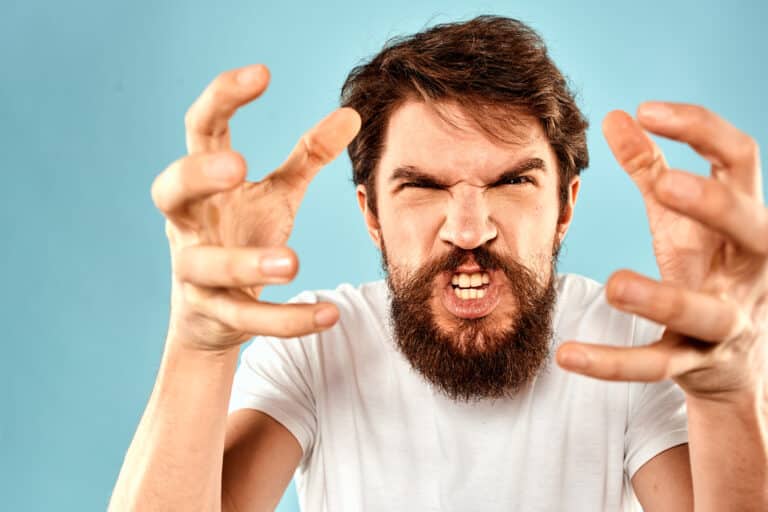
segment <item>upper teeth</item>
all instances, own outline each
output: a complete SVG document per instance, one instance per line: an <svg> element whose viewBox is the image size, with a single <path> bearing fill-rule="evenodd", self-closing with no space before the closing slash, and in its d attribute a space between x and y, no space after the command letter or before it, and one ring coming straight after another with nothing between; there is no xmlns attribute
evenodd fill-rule
<svg viewBox="0 0 768 512"><path fill-rule="evenodd" d="M461 288L479 287L481 285L490 283L490 277L488 273L484 272L480 273L475 273L471 274L465 273L458 273L453 275L452 280L452 284Z"/></svg>

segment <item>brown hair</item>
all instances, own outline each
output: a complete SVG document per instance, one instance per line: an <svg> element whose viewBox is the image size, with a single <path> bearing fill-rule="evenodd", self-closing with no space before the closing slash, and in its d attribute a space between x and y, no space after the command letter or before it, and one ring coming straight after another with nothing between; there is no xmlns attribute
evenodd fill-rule
<svg viewBox="0 0 768 512"><path fill-rule="evenodd" d="M414 98L433 104L437 102L456 102L489 135L502 140L506 128L515 123L515 114L528 114L539 120L558 160L561 210L567 202L569 181L589 165L585 134L588 123L578 107L565 79L549 56L544 42L534 30L518 20L495 16L480 16L468 21L438 25L410 36L395 38L387 42L382 50L368 62L355 67L350 73L342 87L341 104L355 109L362 117L362 129L348 148L353 168L354 184L364 184L368 192L368 206L376 215L375 172L382 152L389 116L406 100Z"/></svg>

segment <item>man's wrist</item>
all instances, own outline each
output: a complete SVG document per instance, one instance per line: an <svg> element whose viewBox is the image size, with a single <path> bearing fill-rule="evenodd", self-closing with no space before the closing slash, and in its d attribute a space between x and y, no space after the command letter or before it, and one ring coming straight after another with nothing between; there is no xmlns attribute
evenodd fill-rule
<svg viewBox="0 0 768 512"><path fill-rule="evenodd" d="M203 367L213 366L214 367L228 367L238 360L240 345L219 349L214 349L192 346L188 343L180 336L172 332L169 332L166 342L163 359L172 364L183 361L185 366L189 365Z"/></svg>

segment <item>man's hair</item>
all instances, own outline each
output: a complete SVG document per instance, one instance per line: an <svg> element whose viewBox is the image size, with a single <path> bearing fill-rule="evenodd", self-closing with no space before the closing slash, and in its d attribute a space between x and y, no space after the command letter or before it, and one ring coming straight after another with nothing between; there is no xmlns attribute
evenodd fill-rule
<svg viewBox="0 0 768 512"><path fill-rule="evenodd" d="M410 36L391 39L375 57L351 70L342 88L341 105L355 109L362 116L362 129L347 148L353 167L353 182L366 185L369 208L376 216L375 171L383 151L387 125L391 114L407 100L416 99L434 106L443 103L457 104L487 135L502 141L520 121L520 113L538 119L558 160L560 206L562 210L567 202L569 181L589 165L586 138L587 121L576 105L574 97L565 79L549 56L544 42L534 30L518 20L495 16L480 16L468 21L438 25Z"/></svg>

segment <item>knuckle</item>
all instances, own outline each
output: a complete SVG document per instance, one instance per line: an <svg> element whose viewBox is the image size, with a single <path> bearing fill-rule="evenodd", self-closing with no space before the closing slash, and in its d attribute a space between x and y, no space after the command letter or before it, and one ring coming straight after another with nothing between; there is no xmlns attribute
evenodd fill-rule
<svg viewBox="0 0 768 512"><path fill-rule="evenodd" d="M181 281L185 282L191 280L194 276L193 268L194 266L194 257L192 252L192 248L187 247L179 250L176 256L175 266L175 274Z"/></svg>
<svg viewBox="0 0 768 512"><path fill-rule="evenodd" d="M260 333L263 329L257 316L258 312L247 305L239 302L227 303L223 306L228 309L219 316L222 321L228 324L233 328L245 332Z"/></svg>
<svg viewBox="0 0 768 512"><path fill-rule="evenodd" d="M198 123L199 117L198 111L199 109L199 100L197 100L189 107L184 116L184 124L188 131L194 130Z"/></svg>
<svg viewBox="0 0 768 512"><path fill-rule="evenodd" d="M674 376L673 367L673 352L661 350L654 346L649 354L653 363L649 368L649 379L655 381L659 381L671 378Z"/></svg>
<svg viewBox="0 0 768 512"><path fill-rule="evenodd" d="M225 85L225 81L220 75L211 85L207 93L208 106L213 106L218 105L227 101L229 97L228 91Z"/></svg>
<svg viewBox="0 0 768 512"><path fill-rule="evenodd" d="M207 299L201 288L189 283L183 282L182 286L185 302L196 311L202 311L206 309L205 307Z"/></svg>
<svg viewBox="0 0 768 512"><path fill-rule="evenodd" d="M748 164L753 164L759 160L759 144L754 138L747 134L743 134L742 139L739 145L739 154L742 161Z"/></svg>
<svg viewBox="0 0 768 512"><path fill-rule="evenodd" d="M697 124L702 124L711 122L712 113L706 108L700 105L696 104L690 104L689 107L689 114L693 122Z"/></svg>
<svg viewBox="0 0 768 512"><path fill-rule="evenodd" d="M737 212L738 201L732 190L720 182L713 180L703 180L704 200L694 206L700 207L703 213L719 217Z"/></svg>
<svg viewBox="0 0 768 512"><path fill-rule="evenodd" d="M756 245L760 254L768 256L768 210L760 204L760 209L757 216L758 221L757 225L759 226L756 231L758 235Z"/></svg>
<svg viewBox="0 0 768 512"><path fill-rule="evenodd" d="M624 364L621 358L611 358L606 366L605 377L611 380L615 380L619 379L623 376L624 368Z"/></svg>
<svg viewBox="0 0 768 512"><path fill-rule="evenodd" d="M163 205L164 197L162 189L162 180L160 176L156 176L150 188L150 194L154 205L160 210L164 210Z"/></svg>
<svg viewBox="0 0 768 512"><path fill-rule="evenodd" d="M206 164L224 161L230 169L237 170L239 174L244 177L247 171L247 163L245 157L240 153L236 151L227 149L225 150L218 151L210 155L206 161Z"/></svg>
<svg viewBox="0 0 768 512"><path fill-rule="evenodd" d="M166 220L164 230L167 237L171 243L175 243L177 236L177 230L173 224L168 220Z"/></svg>
<svg viewBox="0 0 768 512"><path fill-rule="evenodd" d="M662 323L669 322L680 318L684 313L686 308L684 299L676 293L666 292L658 295L660 296L654 301L656 310L658 311L658 315Z"/></svg>
<svg viewBox="0 0 768 512"><path fill-rule="evenodd" d="M233 286L240 287L246 286L248 284L248 273L239 257L234 252L228 252L223 262L224 272L227 278L232 282Z"/></svg>
<svg viewBox="0 0 768 512"><path fill-rule="evenodd" d="M302 136L301 141L308 157L311 162L319 164L325 164L329 162L333 159L333 154L330 148L325 144L315 135L309 133Z"/></svg>
<svg viewBox="0 0 768 512"><path fill-rule="evenodd" d="M181 186L183 191L183 179L186 172L187 162L187 158L183 158L173 163L159 175L155 179L152 185L151 192L153 201L157 208L165 213L169 213L175 207L174 198L176 190Z"/></svg>

